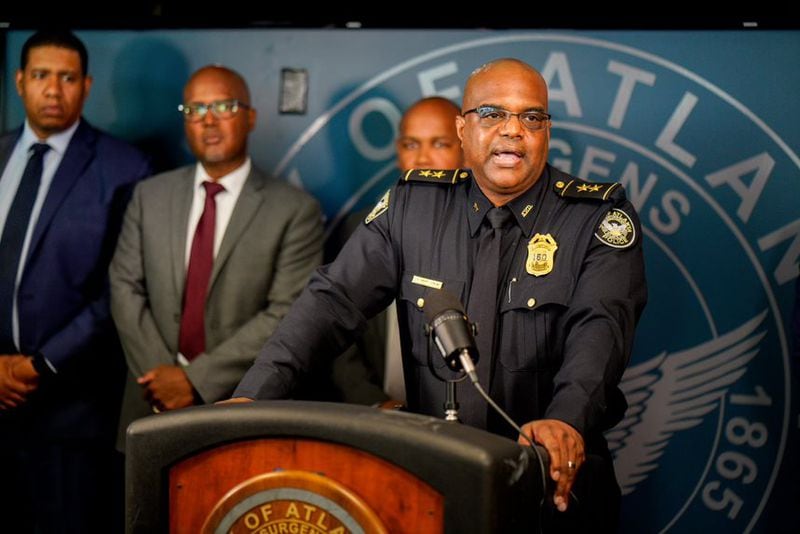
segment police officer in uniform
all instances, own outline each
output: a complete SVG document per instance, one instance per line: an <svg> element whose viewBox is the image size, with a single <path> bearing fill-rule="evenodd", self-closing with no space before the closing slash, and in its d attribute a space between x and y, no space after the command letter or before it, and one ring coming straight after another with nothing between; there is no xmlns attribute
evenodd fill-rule
<svg viewBox="0 0 800 534"><path fill-rule="evenodd" d="M397 297L409 411L441 416L445 387L426 369L429 341L425 334L425 299L434 291L445 289L465 302L470 319L478 321L479 376L495 401L523 427L523 432L547 449L551 461L550 474L555 483L553 506L564 514L554 513L559 527L605 531L614 529L618 519L619 491L603 432L623 417L626 402L617 386L630 356L635 326L646 301L641 229L635 212L619 184L592 184L567 175L546 164L550 128L546 84L538 72L520 60L500 59L478 68L467 81L461 115L455 120L469 171L409 171L381 200L346 245L337 260L318 271L237 388L233 399L274 399L289 396L298 375L313 365L314 354L331 353L349 344L368 319ZM458 391L462 422L515 438L515 432L491 412L467 383ZM494 245L500 260L487 261L486 250ZM486 278L496 277L487 293ZM433 362L445 374L444 361ZM570 492L580 471L572 501Z"/></svg>

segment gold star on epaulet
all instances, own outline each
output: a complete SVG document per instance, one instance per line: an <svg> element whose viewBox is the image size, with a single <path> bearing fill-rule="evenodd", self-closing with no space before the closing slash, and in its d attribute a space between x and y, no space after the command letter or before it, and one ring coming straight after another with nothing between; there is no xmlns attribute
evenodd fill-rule
<svg viewBox="0 0 800 534"><path fill-rule="evenodd" d="M422 182L442 184L455 184L463 182L467 180L471 177L471 172L465 169L445 170L423 169L413 169L404 173L401 179L401 183L408 182Z"/></svg>
<svg viewBox="0 0 800 534"><path fill-rule="evenodd" d="M604 201L609 199L613 191L620 187L620 183L592 183L581 180L577 178L571 178L569 181L557 180L554 185L554 190L559 196L568 198L597 200Z"/></svg>

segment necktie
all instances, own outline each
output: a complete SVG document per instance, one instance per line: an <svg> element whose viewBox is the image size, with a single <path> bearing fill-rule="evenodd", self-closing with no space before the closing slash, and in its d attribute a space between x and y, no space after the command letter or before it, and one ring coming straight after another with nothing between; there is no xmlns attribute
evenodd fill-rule
<svg viewBox="0 0 800 534"><path fill-rule="evenodd" d="M198 222L192 244L187 272L179 337L179 351L190 361L205 350L204 310L210 277L212 271L216 216L216 207L215 196L225 189L222 185L214 182L203 182L206 193L204 209Z"/></svg>
<svg viewBox="0 0 800 534"><path fill-rule="evenodd" d="M473 267L473 275L468 306L468 316L471 321L477 323L477 333L476 342L478 346L479 361L476 366L480 382L488 391L491 365L495 323L496 319L498 282L503 228L511 219L512 213L504 207L490 209L485 216L491 228L482 228ZM463 394L459 400L462 406L461 417L463 422L482 427L486 425L486 411L484 401L471 391L471 386L462 388Z"/></svg>
<svg viewBox="0 0 800 534"><path fill-rule="evenodd" d="M41 181L44 155L50 149L49 145L42 143L34 143L31 148L32 153L29 158L23 173L21 181L7 216L0 241L0 353L17 352L13 340L12 321L14 296L17 274L20 263L25 236L29 226L31 213L36 199Z"/></svg>

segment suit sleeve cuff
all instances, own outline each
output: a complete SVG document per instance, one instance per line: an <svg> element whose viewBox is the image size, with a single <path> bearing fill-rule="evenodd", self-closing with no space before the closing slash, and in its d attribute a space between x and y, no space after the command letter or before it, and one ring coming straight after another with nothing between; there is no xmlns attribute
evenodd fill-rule
<svg viewBox="0 0 800 534"><path fill-rule="evenodd" d="M58 372L54 365L40 352L38 352L32 355L32 363L33 367L42 378L55 376Z"/></svg>

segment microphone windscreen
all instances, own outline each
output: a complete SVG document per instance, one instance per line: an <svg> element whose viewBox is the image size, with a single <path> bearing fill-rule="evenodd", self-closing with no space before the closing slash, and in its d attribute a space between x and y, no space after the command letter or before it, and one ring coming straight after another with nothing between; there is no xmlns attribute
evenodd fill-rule
<svg viewBox="0 0 800 534"><path fill-rule="evenodd" d="M425 303L423 308L427 322L430 323L439 315L446 310L454 310L464 314L463 306L459 300L453 294L446 290L442 289L429 292L425 298Z"/></svg>

